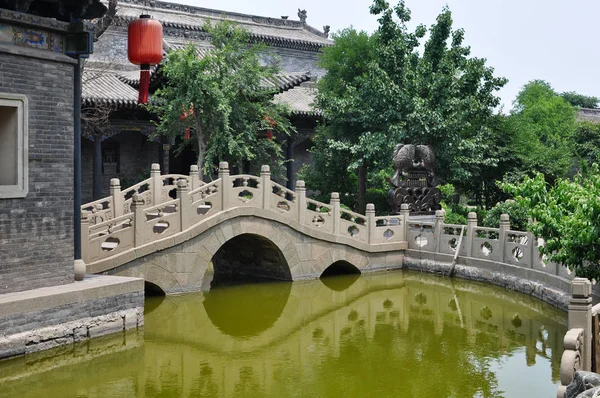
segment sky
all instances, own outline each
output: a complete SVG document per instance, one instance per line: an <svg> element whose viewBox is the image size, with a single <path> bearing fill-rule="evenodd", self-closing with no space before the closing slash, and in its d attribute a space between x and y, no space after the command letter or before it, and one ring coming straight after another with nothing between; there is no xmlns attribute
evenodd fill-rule
<svg viewBox="0 0 600 398"><path fill-rule="evenodd" d="M505 112L509 111L518 92L529 80L540 79L548 81L558 92L575 91L582 94L600 97L600 45L600 0L405 0L412 13L411 27L421 24L430 26L446 4L453 13L454 28L463 28L465 32L465 45L471 46L473 56L487 58L487 64L495 68L496 76L508 77L509 83L497 93L501 98ZM372 0L252 0L166 0L171 2L270 17L288 16L292 19L297 19L298 8L306 9L308 15L307 24L319 29L330 24L332 32L351 26L372 33L378 26L376 18L368 13ZM396 0L388 0L392 5Z"/></svg>

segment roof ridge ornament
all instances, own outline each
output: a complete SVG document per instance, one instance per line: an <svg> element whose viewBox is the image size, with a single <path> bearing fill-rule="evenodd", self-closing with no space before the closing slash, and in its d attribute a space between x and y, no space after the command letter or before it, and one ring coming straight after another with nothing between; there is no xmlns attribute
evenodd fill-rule
<svg viewBox="0 0 600 398"><path fill-rule="evenodd" d="M307 18L307 12L304 8L303 10L299 9L298 10L298 16L300 20L301 23L306 24Z"/></svg>

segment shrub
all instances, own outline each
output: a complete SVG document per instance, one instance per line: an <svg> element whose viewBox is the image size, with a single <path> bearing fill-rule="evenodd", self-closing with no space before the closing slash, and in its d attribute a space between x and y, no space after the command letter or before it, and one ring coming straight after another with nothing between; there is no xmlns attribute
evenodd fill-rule
<svg viewBox="0 0 600 398"><path fill-rule="evenodd" d="M527 230L529 214L528 210L523 206L517 202L510 200L498 203L491 209L487 212L483 220L483 227L499 228L500 216L503 214L508 214L510 218L511 229L516 230L523 231Z"/></svg>

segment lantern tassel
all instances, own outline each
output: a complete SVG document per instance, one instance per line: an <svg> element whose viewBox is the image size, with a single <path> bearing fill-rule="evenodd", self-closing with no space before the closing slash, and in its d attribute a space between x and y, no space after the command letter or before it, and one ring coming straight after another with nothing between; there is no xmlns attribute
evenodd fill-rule
<svg viewBox="0 0 600 398"><path fill-rule="evenodd" d="M138 103L142 104L146 104L148 101L149 92L150 74L149 66L143 64L140 73L140 77L139 92Z"/></svg>

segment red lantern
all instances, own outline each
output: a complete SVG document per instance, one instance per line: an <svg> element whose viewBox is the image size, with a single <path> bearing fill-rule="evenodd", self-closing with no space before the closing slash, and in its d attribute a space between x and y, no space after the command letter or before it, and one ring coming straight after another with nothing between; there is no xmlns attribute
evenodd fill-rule
<svg viewBox="0 0 600 398"><path fill-rule="evenodd" d="M150 66L159 64L162 59L163 53L163 35L161 23L153 19L148 15L140 15L140 17L129 24L128 31L128 57L130 62L134 64L139 65L141 70L138 103L147 103L150 78Z"/></svg>

